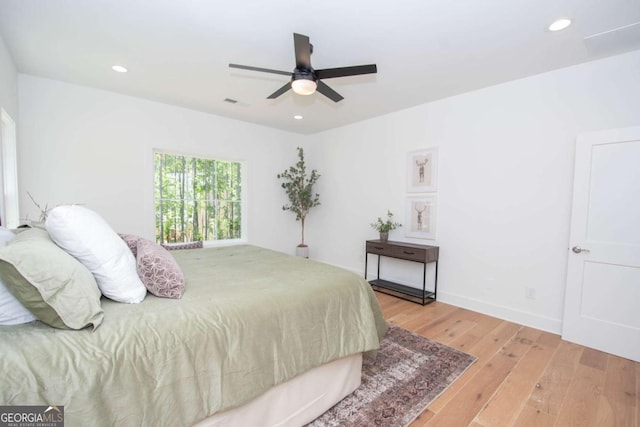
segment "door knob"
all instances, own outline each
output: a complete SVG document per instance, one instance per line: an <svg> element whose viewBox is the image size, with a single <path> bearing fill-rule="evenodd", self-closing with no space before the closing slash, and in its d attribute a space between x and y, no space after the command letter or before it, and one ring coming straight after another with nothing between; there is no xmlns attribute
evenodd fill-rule
<svg viewBox="0 0 640 427"><path fill-rule="evenodd" d="M577 246L575 246L571 249L574 253L578 254L582 252L590 252L590 250L581 248Z"/></svg>

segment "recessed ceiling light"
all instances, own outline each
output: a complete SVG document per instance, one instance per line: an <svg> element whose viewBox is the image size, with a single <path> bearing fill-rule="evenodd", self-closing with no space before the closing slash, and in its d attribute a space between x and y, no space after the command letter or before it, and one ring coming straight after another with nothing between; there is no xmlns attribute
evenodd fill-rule
<svg viewBox="0 0 640 427"><path fill-rule="evenodd" d="M303 116L301 115L296 115L292 117L295 118L293 119L299 120L303 119Z"/></svg>
<svg viewBox="0 0 640 427"><path fill-rule="evenodd" d="M569 27L572 23L571 19L566 18L562 18L555 21L549 25L548 29L551 31L560 31L565 29Z"/></svg>
<svg viewBox="0 0 640 427"><path fill-rule="evenodd" d="M126 73L128 71L127 68L124 67L120 65L116 65L112 66L112 69L117 72L122 73Z"/></svg>

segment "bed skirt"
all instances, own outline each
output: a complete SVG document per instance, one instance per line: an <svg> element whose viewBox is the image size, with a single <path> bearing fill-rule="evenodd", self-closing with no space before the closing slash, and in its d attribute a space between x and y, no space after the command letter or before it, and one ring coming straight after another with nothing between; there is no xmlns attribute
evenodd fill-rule
<svg viewBox="0 0 640 427"><path fill-rule="evenodd" d="M282 384L276 386L249 402L239 407L218 413L199 422L193 427L244 427L248 426L291 427L299 427L312 421L356 389L360 384L361 378L362 354L356 354L316 367Z"/></svg>

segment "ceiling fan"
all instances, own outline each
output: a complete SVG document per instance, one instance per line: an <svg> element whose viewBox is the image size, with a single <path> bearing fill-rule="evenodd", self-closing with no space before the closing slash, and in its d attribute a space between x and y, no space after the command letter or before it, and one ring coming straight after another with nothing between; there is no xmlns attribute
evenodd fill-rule
<svg viewBox="0 0 640 427"><path fill-rule="evenodd" d="M316 90L335 102L342 101L343 97L320 80L325 79L366 74L372 74L377 73L377 68L376 64L345 67L315 70L311 65L310 57L313 52L313 46L309 41L309 37L304 35L293 33L296 64L295 69L291 72L234 64L229 64L229 67L254 71L285 75L290 76L291 80L279 89L266 98L269 99L274 99L291 89L296 93L302 95L308 95L313 94Z"/></svg>

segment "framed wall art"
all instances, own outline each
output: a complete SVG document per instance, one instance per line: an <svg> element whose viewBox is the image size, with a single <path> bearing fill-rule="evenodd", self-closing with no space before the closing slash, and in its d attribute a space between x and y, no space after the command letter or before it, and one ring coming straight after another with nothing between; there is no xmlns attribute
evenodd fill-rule
<svg viewBox="0 0 640 427"><path fill-rule="evenodd" d="M407 198L406 209L405 234L408 237L423 239L436 239L436 196L424 196L422 197L411 197Z"/></svg>
<svg viewBox="0 0 640 427"><path fill-rule="evenodd" d="M408 153L408 193L434 192L437 191L437 183L438 155L436 147L427 149L414 151Z"/></svg>

